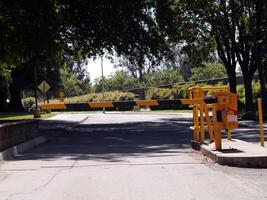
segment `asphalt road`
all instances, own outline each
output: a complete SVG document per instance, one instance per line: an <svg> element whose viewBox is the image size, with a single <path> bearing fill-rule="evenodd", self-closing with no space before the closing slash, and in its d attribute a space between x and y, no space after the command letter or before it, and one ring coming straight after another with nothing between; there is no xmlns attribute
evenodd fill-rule
<svg viewBox="0 0 267 200"><path fill-rule="evenodd" d="M257 199L267 199L267 169L243 169L217 165L191 150L190 145L192 134L188 128L191 123L189 114L174 115L152 114L116 114L90 114L87 119L80 124L71 127L68 131L58 130L44 132L50 139L50 141L17 157L13 160L0 164L0 199L35 200L83 200L116 200L120 199L131 200L189 200L240 199L244 200ZM77 114L59 119L59 123L64 124L64 119L68 125L68 119L80 118Z"/></svg>

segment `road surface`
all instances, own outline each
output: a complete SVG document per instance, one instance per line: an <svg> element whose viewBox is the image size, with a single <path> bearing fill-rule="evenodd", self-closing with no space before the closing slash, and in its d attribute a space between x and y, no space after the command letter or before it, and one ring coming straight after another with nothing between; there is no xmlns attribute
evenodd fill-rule
<svg viewBox="0 0 267 200"><path fill-rule="evenodd" d="M73 126L66 131L61 130L45 132L50 141L19 156L13 160L0 164L0 199L17 200L125 200L224 200L228 199L235 200L267 199L267 169L243 169L217 165L191 150L190 145L192 134L188 128L191 123L189 114L166 115L160 114L95 114L88 114L87 119L80 124ZM69 119L78 117L70 114Z"/></svg>

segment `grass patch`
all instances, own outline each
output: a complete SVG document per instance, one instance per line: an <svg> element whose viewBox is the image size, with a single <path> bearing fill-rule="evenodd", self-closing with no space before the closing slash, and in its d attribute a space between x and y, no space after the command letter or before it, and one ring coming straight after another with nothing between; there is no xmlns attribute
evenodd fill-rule
<svg viewBox="0 0 267 200"><path fill-rule="evenodd" d="M34 119L33 116L33 114L26 112L0 112L0 120L19 120L30 119ZM49 113L43 114L41 115L41 119L46 119L54 116L58 114L58 113L54 112L56 113Z"/></svg>

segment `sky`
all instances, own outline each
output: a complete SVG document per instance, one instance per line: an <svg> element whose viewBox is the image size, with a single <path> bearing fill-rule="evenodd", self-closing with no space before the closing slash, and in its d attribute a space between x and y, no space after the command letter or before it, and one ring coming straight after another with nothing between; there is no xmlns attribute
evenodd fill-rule
<svg viewBox="0 0 267 200"><path fill-rule="evenodd" d="M87 65L87 70L90 74L90 78L93 83L96 78L101 77L101 60L99 56L97 59L93 60L94 59L89 59L89 61ZM104 57L103 58L103 66L104 76L107 76L115 72L116 70L113 66L113 65L110 61L110 60Z"/></svg>

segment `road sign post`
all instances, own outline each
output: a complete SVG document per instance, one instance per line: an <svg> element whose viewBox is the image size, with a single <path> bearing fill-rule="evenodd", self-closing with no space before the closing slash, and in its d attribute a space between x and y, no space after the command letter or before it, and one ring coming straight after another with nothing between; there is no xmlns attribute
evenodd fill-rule
<svg viewBox="0 0 267 200"><path fill-rule="evenodd" d="M38 89L43 93L44 102L45 104L45 98L46 100L45 95L49 90L51 88L49 84L45 81L42 81L40 85L39 83Z"/></svg>

